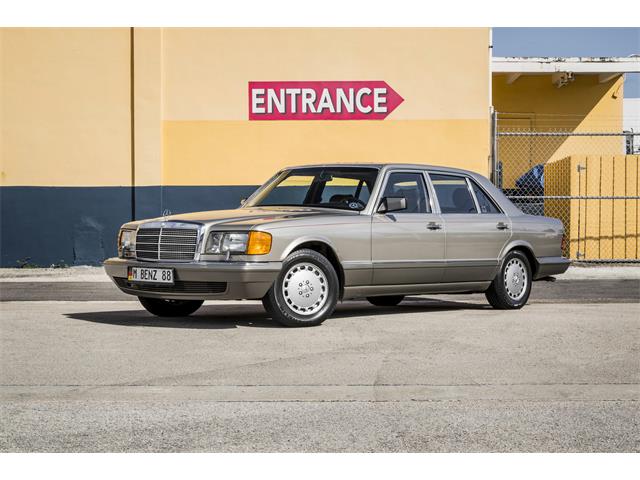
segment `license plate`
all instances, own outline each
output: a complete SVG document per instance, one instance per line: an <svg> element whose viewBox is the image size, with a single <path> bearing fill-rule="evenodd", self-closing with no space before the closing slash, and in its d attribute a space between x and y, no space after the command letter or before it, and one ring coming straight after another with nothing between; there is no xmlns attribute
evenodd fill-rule
<svg viewBox="0 0 640 480"><path fill-rule="evenodd" d="M142 267L129 267L128 272L128 281L146 283L151 283L174 284L174 274L173 269L154 268Z"/></svg>

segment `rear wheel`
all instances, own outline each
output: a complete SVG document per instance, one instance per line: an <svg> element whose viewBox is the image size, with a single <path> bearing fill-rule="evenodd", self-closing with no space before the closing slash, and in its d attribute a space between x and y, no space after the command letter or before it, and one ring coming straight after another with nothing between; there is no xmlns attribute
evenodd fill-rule
<svg viewBox="0 0 640 480"><path fill-rule="evenodd" d="M327 258L315 251L307 249L301 249L290 254L283 263L281 271L276 280L262 301L265 308L274 320L287 326L294 327L314 326L322 323L334 310L338 300L339 284L337 273Z"/></svg>
<svg viewBox="0 0 640 480"><path fill-rule="evenodd" d="M404 298L404 295L394 295L390 296L385 296L367 297L367 299L372 305L384 307L390 307L398 305Z"/></svg>
<svg viewBox="0 0 640 480"><path fill-rule="evenodd" d="M177 300L163 299L144 297L138 297L139 301L146 310L154 315L161 317L181 317L190 315L200 308L204 301L202 300Z"/></svg>
<svg viewBox="0 0 640 480"><path fill-rule="evenodd" d="M529 261L523 253L519 251L511 251L505 257L498 273L485 295L490 304L497 309L520 309L527 303L530 293L532 285L532 273Z"/></svg>

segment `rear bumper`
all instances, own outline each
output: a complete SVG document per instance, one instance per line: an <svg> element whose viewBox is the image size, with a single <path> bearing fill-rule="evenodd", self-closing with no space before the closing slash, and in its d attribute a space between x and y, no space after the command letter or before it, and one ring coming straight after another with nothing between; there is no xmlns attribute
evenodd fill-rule
<svg viewBox="0 0 640 480"><path fill-rule="evenodd" d="M545 277L562 274L569 268L571 261L564 257L540 257L536 259L538 263L538 268L533 280L538 280Z"/></svg>
<svg viewBox="0 0 640 480"><path fill-rule="evenodd" d="M255 299L262 298L272 285L281 269L281 262L193 262L189 263L175 262L142 262L134 260L115 258L109 258L104 263L104 268L119 289L125 293L137 296L172 299ZM127 269L131 266L166 268L173 268L175 273L175 286L164 286L160 287L146 284L134 284L127 281Z"/></svg>

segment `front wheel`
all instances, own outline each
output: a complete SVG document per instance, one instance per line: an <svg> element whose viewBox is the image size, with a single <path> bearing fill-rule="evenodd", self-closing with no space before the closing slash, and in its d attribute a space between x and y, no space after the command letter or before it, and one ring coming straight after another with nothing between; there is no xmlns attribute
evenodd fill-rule
<svg viewBox="0 0 640 480"><path fill-rule="evenodd" d="M202 300L177 300L163 299L144 297L138 297L139 301L146 310L152 314L161 317L180 317L187 316L193 313L201 307L204 301Z"/></svg>
<svg viewBox="0 0 640 480"><path fill-rule="evenodd" d="M335 270L327 258L315 251L307 249L301 249L290 254L285 260L278 276L274 283L263 299L263 305L272 318L285 326L296 327L314 326L320 324L331 315L337 303L339 291L339 280Z"/></svg>
<svg viewBox="0 0 640 480"><path fill-rule="evenodd" d="M485 295L490 304L497 309L521 309L527 302L531 291L532 283L532 273L529 261L525 255L519 251L511 251L505 257L498 273Z"/></svg>

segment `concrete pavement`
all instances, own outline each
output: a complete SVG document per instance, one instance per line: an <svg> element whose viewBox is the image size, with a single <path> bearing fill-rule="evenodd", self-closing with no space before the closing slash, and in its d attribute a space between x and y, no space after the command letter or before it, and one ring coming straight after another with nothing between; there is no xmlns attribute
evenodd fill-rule
<svg viewBox="0 0 640 480"><path fill-rule="evenodd" d="M376 308L365 302L346 302L322 326L308 329L285 329L271 321L257 302L209 302L193 316L185 319L154 318L125 296L116 298L95 284L66 283L67 300L51 300L52 281L42 290L25 281L1 283L4 298L16 298L22 289L22 300L0 302L1 413L0 451L639 451L640 386L640 280L600 280L535 283L532 303L520 311L500 312L488 307L483 295L413 297L396 308Z"/></svg>

